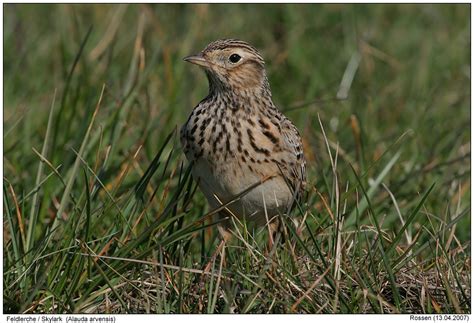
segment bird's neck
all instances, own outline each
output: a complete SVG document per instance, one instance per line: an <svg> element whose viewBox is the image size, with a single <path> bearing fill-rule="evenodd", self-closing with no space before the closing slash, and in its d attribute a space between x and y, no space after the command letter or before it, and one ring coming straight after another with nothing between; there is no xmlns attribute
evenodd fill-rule
<svg viewBox="0 0 474 323"><path fill-rule="evenodd" d="M255 110L263 110L275 107L272 100L271 94L268 90L268 93L262 90L247 89L236 92L226 90L212 91L211 89L207 99L216 102L220 102L219 108L221 109L237 111L243 111L246 113L252 113L256 112Z"/></svg>
<svg viewBox="0 0 474 323"><path fill-rule="evenodd" d="M209 92L208 99L216 99L235 109L244 109L251 106L256 107L260 106L263 108L274 107L269 83L266 75L264 75L261 82L256 86L246 87L229 85L229 83L208 75L209 85Z"/></svg>

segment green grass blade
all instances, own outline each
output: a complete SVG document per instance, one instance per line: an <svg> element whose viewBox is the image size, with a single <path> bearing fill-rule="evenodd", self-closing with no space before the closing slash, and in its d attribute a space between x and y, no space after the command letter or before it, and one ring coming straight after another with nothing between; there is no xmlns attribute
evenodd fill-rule
<svg viewBox="0 0 474 323"><path fill-rule="evenodd" d="M160 159L163 152L165 148L168 144L171 139L176 132L174 131L167 136L164 142L152 161L148 167L145 173L136 185L135 188L135 192L137 199L143 200L145 191L147 186L151 179L153 175L157 170L160 164Z"/></svg>
<svg viewBox="0 0 474 323"><path fill-rule="evenodd" d="M418 204L406 220L405 223L400 230L396 235L387 251L388 255L390 255L395 249L402 237L404 233L407 228L413 221L426 200L426 199L436 184L434 182L425 193Z"/></svg>
<svg viewBox="0 0 474 323"><path fill-rule="evenodd" d="M369 208L369 213L372 217L372 219L375 223L378 235L377 238L378 246L382 257L382 261L386 270L388 274L391 287L396 306L399 312L401 309L401 300L393 269L390 264L383 243L383 237L381 229L375 213L371 205L369 196L361 182L354 168L352 168L353 172L358 183L364 195L367 205L365 206Z"/></svg>
<svg viewBox="0 0 474 323"><path fill-rule="evenodd" d="M60 109L59 110L54 123L55 125L59 125L63 120L62 116L64 110L66 106L66 99L69 92L70 85L71 83L72 77L84 50L86 44L92 32L93 26L90 26L87 32L82 41L78 51L75 57L72 65L67 77L61 101ZM55 149L58 136L59 127L55 127L54 132L52 139L52 144L51 146L53 150Z"/></svg>
<svg viewBox="0 0 474 323"><path fill-rule="evenodd" d="M377 177L367 192L368 198L372 198L382 181L388 174L399 158L401 153L397 151ZM368 202L367 199L362 199L357 209L358 210L354 209L347 218L344 226L345 228L353 226L355 223L357 218L356 213L362 214L368 206Z"/></svg>
<svg viewBox="0 0 474 323"><path fill-rule="evenodd" d="M33 236L36 226L39 208L39 204L38 197L42 179L43 175L44 163L40 160L38 167L35 186L39 188L36 190L32 198L30 213L29 217L27 234L26 241L26 245L25 249L27 253L31 248L33 242L34 236ZM45 137L41 153L41 155L47 158L50 142L51 136L51 132L53 125L52 121L53 119L56 96L57 91L55 90L51 106L47 124Z"/></svg>
<svg viewBox="0 0 474 323"><path fill-rule="evenodd" d="M79 169L81 161L79 157L84 155L85 148L96 117L99 109L101 105L104 92L105 88L105 83L102 88L100 96L95 110L93 114L86 133L83 139L78 155L75 160L74 165L70 174L68 182L61 199L60 205L50 231L55 232L59 223L59 219L61 219L70 199L70 194L75 181L76 175Z"/></svg>

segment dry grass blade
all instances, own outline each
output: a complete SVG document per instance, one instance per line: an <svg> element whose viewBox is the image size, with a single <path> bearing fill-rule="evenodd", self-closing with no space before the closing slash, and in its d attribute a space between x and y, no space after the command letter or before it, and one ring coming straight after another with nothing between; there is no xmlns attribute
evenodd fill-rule
<svg viewBox="0 0 474 323"><path fill-rule="evenodd" d="M291 310L292 312L296 312L296 310L299 304L306 298L310 301L313 301L309 295L313 290L321 281L330 270L332 268L328 267L313 283L297 301L291 306Z"/></svg>
<svg viewBox="0 0 474 323"><path fill-rule="evenodd" d="M210 309L211 309L211 313L214 312L214 311L219 293L220 283L221 281L223 264L225 257L225 244L224 244L221 251L219 270L217 274L217 280L214 293L213 294Z"/></svg>
<svg viewBox="0 0 474 323"><path fill-rule="evenodd" d="M350 89L356 72L362 57L359 52L354 52L351 57L348 63L342 79L340 85L339 89L336 96L339 100L347 99L348 95Z"/></svg>
<svg viewBox="0 0 474 323"><path fill-rule="evenodd" d="M9 189L15 205L15 207L17 218L18 224L20 231L20 235L23 247L24 245L25 247L26 243L25 233L24 226L22 216L19 204L18 205L18 201L12 185L10 183L9 185Z"/></svg>
<svg viewBox="0 0 474 323"><path fill-rule="evenodd" d="M383 183L382 184L383 188L387 191L389 195L392 200L394 206L396 210L398 216L400 220L402 226L406 225L402 215L395 197L388 187ZM410 245L412 244L412 237L410 232L407 227L407 229L404 233L407 241L407 244Z"/></svg>
<svg viewBox="0 0 474 323"><path fill-rule="evenodd" d="M214 274L211 272L198 269L181 267L157 262L136 259L119 257L109 256L102 255L93 253L89 254L85 253L75 253L73 254L89 257L107 259L129 262L160 267L173 270L178 271L182 270L184 272L196 274L209 275Z"/></svg>
<svg viewBox="0 0 474 323"><path fill-rule="evenodd" d="M114 39L123 17L129 4L122 4L118 5L113 15L110 23L101 40L97 44L90 52L89 57L91 60L95 60L101 56L104 52L110 45Z"/></svg>
<svg viewBox="0 0 474 323"><path fill-rule="evenodd" d="M51 162L44 156L40 153L34 148L32 148L33 152L40 158L41 162L45 163L52 171L54 175L58 178L63 185L65 187L66 187L66 183L63 178L59 172L60 164L58 167L54 167Z"/></svg>

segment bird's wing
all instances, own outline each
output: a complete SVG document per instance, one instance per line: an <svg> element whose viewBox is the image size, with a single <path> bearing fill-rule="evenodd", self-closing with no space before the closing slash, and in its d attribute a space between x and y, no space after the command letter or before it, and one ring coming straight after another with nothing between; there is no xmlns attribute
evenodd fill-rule
<svg viewBox="0 0 474 323"><path fill-rule="evenodd" d="M290 155L288 159L291 161L286 170L282 166L282 172L288 179L292 181L292 185L296 193L300 194L304 191L306 184L306 164L303 151L303 147L301 137L297 129L290 120L285 117L281 124L281 129L283 140L284 150L288 151Z"/></svg>

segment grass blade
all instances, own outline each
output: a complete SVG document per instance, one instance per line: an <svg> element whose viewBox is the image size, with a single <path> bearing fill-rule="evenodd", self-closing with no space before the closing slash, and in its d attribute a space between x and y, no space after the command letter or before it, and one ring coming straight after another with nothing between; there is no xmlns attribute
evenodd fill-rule
<svg viewBox="0 0 474 323"><path fill-rule="evenodd" d="M385 177L389 172L399 158L401 153L397 151L387 164L374 181L370 188L366 193L368 198L372 198L372 197ZM348 217L345 226L346 228L354 225L356 221L356 212L359 212L359 214L363 214L363 213L368 206L368 199L363 199L359 204L358 208L353 210ZM357 175L355 176L359 179Z"/></svg>
<svg viewBox="0 0 474 323"><path fill-rule="evenodd" d="M43 175L44 163L40 160L38 167L35 186L39 188L36 190L32 198L31 206L28 224L28 229L27 233L25 249L27 253L31 248L32 243L34 238L33 236L36 226L39 208L39 200L38 202L39 189ZM57 91L55 90L51 106L47 124L45 137L41 153L41 155L47 158L50 143L51 135L51 130L53 126L52 119L53 121L54 110Z"/></svg>
<svg viewBox="0 0 474 323"><path fill-rule="evenodd" d="M84 151L93 125L98 112L101 105L104 92L105 88L105 83L102 88L100 96L86 133L84 137L78 154L76 157L68 182L61 199L60 205L53 223L50 230L51 232L55 232L59 223L59 219L61 219L70 199L70 195L81 161L79 157L84 155Z"/></svg>

